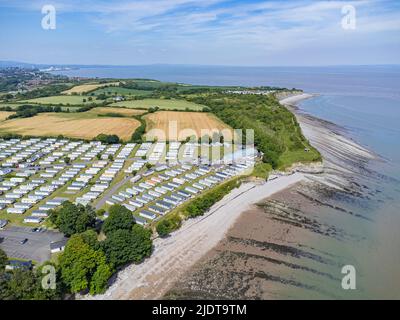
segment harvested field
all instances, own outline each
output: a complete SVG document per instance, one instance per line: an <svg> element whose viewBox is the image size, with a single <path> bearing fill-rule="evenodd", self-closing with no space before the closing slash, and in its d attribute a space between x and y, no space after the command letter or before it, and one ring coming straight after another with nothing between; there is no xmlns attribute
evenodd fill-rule
<svg viewBox="0 0 400 320"><path fill-rule="evenodd" d="M115 134L124 140L129 140L132 134L141 123L133 118L119 118L107 117L85 118L81 119L77 117L68 117L57 115L53 113L45 113L29 118L8 120L0 124L0 132L11 132L25 135L40 136L52 136L63 135L67 137L89 139L96 137L99 134Z"/></svg>
<svg viewBox="0 0 400 320"><path fill-rule="evenodd" d="M147 123L146 137L150 139L156 138L160 141L164 141L165 139L172 140L183 140L194 135L198 138L207 135L212 136L213 133L226 129L225 132L231 133L230 127L212 115L207 113L187 112L161 111L144 116Z"/></svg>
<svg viewBox="0 0 400 320"><path fill-rule="evenodd" d="M0 121L3 121L4 120L9 116L15 112L0 111Z"/></svg>
<svg viewBox="0 0 400 320"><path fill-rule="evenodd" d="M72 93L80 94L88 92L107 86L118 86L119 84L119 82L112 82L108 83L101 83L87 84L75 86L72 88L68 90L61 92L64 94L74 94Z"/></svg>

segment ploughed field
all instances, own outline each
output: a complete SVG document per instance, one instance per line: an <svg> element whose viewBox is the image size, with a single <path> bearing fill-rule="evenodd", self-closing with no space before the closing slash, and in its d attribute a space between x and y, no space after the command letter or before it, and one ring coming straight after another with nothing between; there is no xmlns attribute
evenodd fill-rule
<svg viewBox="0 0 400 320"><path fill-rule="evenodd" d="M91 139L100 134L115 134L125 141L129 140L132 134L141 123L134 118L120 117L95 117L90 117L81 113L71 114L43 113L30 118L21 118L0 122L0 132L10 132L24 135L39 136L54 136L63 135L69 137L76 138Z"/></svg>
<svg viewBox="0 0 400 320"><path fill-rule="evenodd" d="M211 138L213 132L218 132L225 129L226 132L231 132L230 127L211 114L206 113L190 112L158 111L158 112L146 115L145 117L147 125L146 134L147 138L157 138L157 140L162 141L166 139L171 140L176 140L176 138L181 141L194 135L198 138L208 134ZM170 126L174 127L175 126L177 130L171 130L171 134L169 134L169 130Z"/></svg>

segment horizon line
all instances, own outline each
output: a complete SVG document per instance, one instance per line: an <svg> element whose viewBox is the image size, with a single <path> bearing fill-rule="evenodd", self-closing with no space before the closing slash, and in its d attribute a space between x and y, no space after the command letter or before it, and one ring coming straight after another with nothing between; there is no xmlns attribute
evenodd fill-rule
<svg viewBox="0 0 400 320"><path fill-rule="evenodd" d="M64 63L36 63L20 61L10 60L0 60L0 63L21 64L35 66L43 66L66 67L131 67L161 66L205 67L216 67L251 68L307 68L330 67L352 67L395 66L400 66L400 63L364 64L332 64L310 65L233 65L211 64L186 64L164 63L134 64L84 64L76 63L72 64Z"/></svg>

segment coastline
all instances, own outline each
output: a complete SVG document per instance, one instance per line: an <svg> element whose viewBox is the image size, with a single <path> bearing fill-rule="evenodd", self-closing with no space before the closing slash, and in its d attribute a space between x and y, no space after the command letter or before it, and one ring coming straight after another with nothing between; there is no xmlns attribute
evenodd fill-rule
<svg viewBox="0 0 400 320"><path fill-rule="evenodd" d="M243 183L239 188L235 189L216 204L203 216L185 221L180 229L174 232L166 239L157 238L154 242L154 251L152 256L139 265L132 264L118 273L117 278L104 295L85 296L85 298L98 300L107 299L157 299L162 298L169 288L181 277L206 253L214 247L222 240L229 229L236 221L242 213L251 208L252 204L261 200L303 180L305 176L301 173L280 177L274 180L259 184L251 182Z"/></svg>
<svg viewBox="0 0 400 320"><path fill-rule="evenodd" d="M248 210L242 212L221 241L201 258L189 271L175 283L164 297L168 299L302 299L306 298L329 299L340 298L344 294L340 289L340 270L338 266L341 258L331 253L330 248L336 246L342 246L343 241L353 241L357 237L341 226L336 219L340 215L342 221L358 221L367 219L362 215L351 211L336 199L342 199L363 197L369 190L357 183L357 177L366 174L366 163L379 158L373 153L346 137L344 128L301 112L295 104L316 95L302 94L283 99L279 101L294 113L306 138L322 153L323 161L320 171L306 165L293 166L293 170L304 173L304 179L272 195L267 195L261 200L252 204Z"/></svg>
<svg viewBox="0 0 400 320"><path fill-rule="evenodd" d="M105 294L92 297L85 295L85 299L138 299L214 298L269 299L282 297L282 290L278 284L289 283L291 288L312 290L295 279L290 279L291 270L289 266L286 275L282 275L282 266L295 265L296 269L309 270L324 277L332 278L329 273L317 271L319 266L303 266L293 263L291 253L296 252L312 258L311 265L326 258L320 257L317 252L305 251L298 245L306 238L318 243L320 234L330 237L341 237L341 231L323 224L310 222L310 213L301 213L305 208L318 217L320 206L333 207L326 199L321 200L317 197L325 193L329 194L334 190L355 195L363 193L349 177L354 174L354 168L358 168L362 174L366 162L376 158L376 156L343 135L343 129L336 125L303 113L296 107L296 103L302 100L311 98L315 95L301 94L280 101L295 114L305 136L323 155L323 169L305 165L294 166L292 175L282 176L275 180L259 185L252 183L245 183L239 188L234 190L211 208L209 212L201 217L185 221L182 227L166 239L156 239L154 243L154 254L140 265L130 265L118 273L112 284ZM241 258L235 260L240 267L240 272L223 270L230 262L221 257L221 254L229 256L234 250ZM258 278L263 272L267 287L243 282L254 270L258 268ZM238 295L229 295L225 293L233 283L239 288L243 287L248 288L237 291ZM247 261L249 254L257 256L265 262L252 264ZM213 262L218 279L205 272ZM312 297L319 297L320 291L314 290ZM214 261L222 261L222 268L218 268ZM261 253L257 251L260 246L266 246ZM237 276L231 279L237 273L242 274L243 278ZM250 277L249 283L256 281ZM254 266L249 269L243 265ZM312 231L305 233L302 229ZM323 297L333 297L327 294ZM218 288L213 288L218 283ZM210 279L214 279L210 285Z"/></svg>

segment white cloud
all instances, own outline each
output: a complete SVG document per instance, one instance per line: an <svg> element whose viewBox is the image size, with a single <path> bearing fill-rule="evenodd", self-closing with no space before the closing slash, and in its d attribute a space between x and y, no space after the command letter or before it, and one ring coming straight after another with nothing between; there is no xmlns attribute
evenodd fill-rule
<svg viewBox="0 0 400 320"><path fill-rule="evenodd" d="M101 33L105 32L117 39L123 39L119 52L127 51L138 52L143 56L157 54L153 51L170 53L169 61L153 61L176 63L175 59L209 60L263 63L253 58L262 56L279 61L282 55L292 51L309 51L311 55L323 50L335 50L340 54L347 50L358 51L385 41L392 45L399 45L400 39L392 34L400 30L400 10L392 10L388 7L394 2L387 0L316 1L311 0L285 1L252 1L234 2L228 5L229 0L117 0L113 1L75 0L49 0L58 9L59 14L70 13L81 14L81 19L85 19ZM350 31L341 29L342 7L349 4L354 5L357 10L357 29ZM13 6L23 10L36 10L49 1L24 1L16 0L12 2L0 0L0 8ZM341 60L347 60L344 55Z"/></svg>

